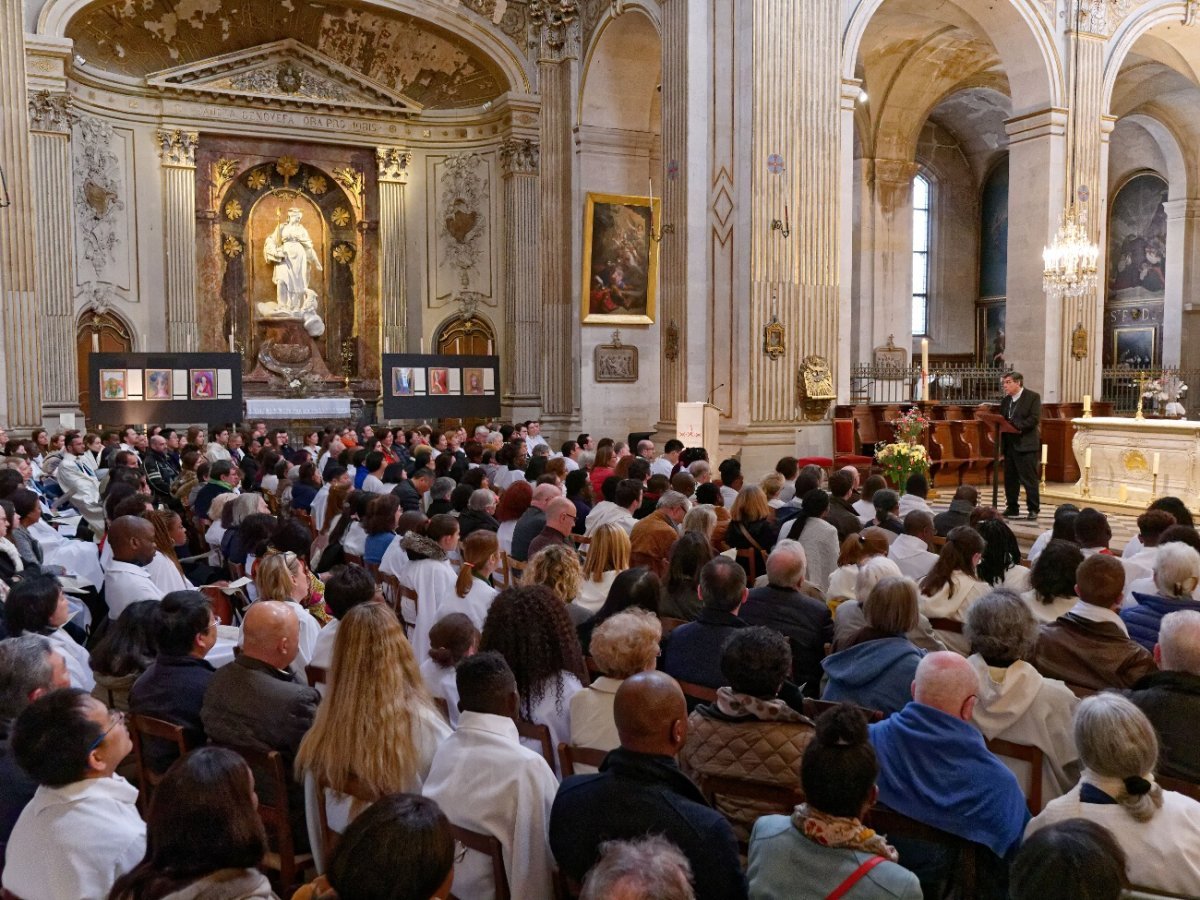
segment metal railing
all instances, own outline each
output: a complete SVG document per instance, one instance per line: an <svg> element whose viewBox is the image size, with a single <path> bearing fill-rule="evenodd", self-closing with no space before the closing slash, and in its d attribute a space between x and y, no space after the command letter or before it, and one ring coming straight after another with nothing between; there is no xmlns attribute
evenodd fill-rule
<svg viewBox="0 0 1200 900"><path fill-rule="evenodd" d="M1012 369L992 366L953 364L931 365L930 375L929 400L936 403L947 404L976 405L985 402L997 402L1001 394L1000 382L1004 372ZM901 367L872 364L860 364L851 367L851 403L911 403L920 399L920 366Z"/></svg>
<svg viewBox="0 0 1200 900"><path fill-rule="evenodd" d="M1179 396L1178 402L1182 404L1189 419L1200 417L1200 393L1196 393L1196 386L1200 384L1200 370L1188 370L1172 367L1136 369L1125 367L1111 367L1102 370L1102 386L1100 399L1113 403L1113 414L1119 416L1135 415L1137 408L1139 395L1151 390L1154 382L1169 388L1172 381L1187 385L1189 389ZM1163 414L1166 401L1147 396L1143 401L1143 411L1145 415Z"/></svg>

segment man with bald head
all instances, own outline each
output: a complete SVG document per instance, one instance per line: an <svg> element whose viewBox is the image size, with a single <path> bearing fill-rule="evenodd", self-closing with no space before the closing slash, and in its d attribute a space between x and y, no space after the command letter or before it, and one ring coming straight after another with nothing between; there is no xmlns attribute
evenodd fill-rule
<svg viewBox="0 0 1200 900"><path fill-rule="evenodd" d="M553 545L570 545L570 535L574 527L577 515L576 507L573 502L560 495L548 503L545 510L546 524L540 533L530 542L527 553L528 558L531 558L544 548ZM555 487L552 485L539 485L539 487Z"/></svg>
<svg viewBox="0 0 1200 900"><path fill-rule="evenodd" d="M600 845L611 840L636 840L648 835L661 835L678 847L692 866L698 900L736 900L747 896L747 887L732 830L727 820L709 806L697 786L679 770L674 758L687 738L687 706L678 682L662 672L648 670L626 679L617 691L614 703L614 716L621 746L608 754L598 774L568 777L559 789L550 816L550 845L561 871L577 885L598 859Z"/></svg>
<svg viewBox="0 0 1200 900"><path fill-rule="evenodd" d="M540 535L548 523L547 508L554 499L562 498L562 490L556 486L549 484L538 484L533 489L531 504L518 520L513 532L511 557L521 562L527 561L530 555L529 548L534 539Z"/></svg>
<svg viewBox="0 0 1200 900"><path fill-rule="evenodd" d="M978 844L990 851L976 853L984 873L980 882L1004 891L1007 867L1000 862L1016 851L1030 816L1022 790L1013 774L988 750L981 732L971 722L979 687L977 671L963 657L950 651L929 653L918 665L912 688L913 700L897 713L868 728L879 761L878 802L913 819ZM942 877L950 861L926 847L901 852L907 866L919 876L924 887Z"/></svg>
<svg viewBox="0 0 1200 900"><path fill-rule="evenodd" d="M126 515L115 519L109 527L108 538L113 560L107 566L104 582L104 594L109 610L109 619L116 620L128 605L145 600L161 601L164 593L154 582L147 567L154 558L156 551L154 527L149 521L138 516Z"/></svg>
<svg viewBox="0 0 1200 900"><path fill-rule="evenodd" d="M296 613L285 603L274 601L257 601L247 609L242 628L243 651L230 663L217 670L205 692L200 716L204 731L212 743L253 748L262 751L278 750L283 757L285 772L292 772L294 757L302 739L312 725L320 697L316 690L300 682L289 668L298 653L300 628ZM295 839L307 846L307 833L304 821L304 799L302 785L290 784L289 802ZM264 776L256 776L256 786L260 794L269 786Z"/></svg>

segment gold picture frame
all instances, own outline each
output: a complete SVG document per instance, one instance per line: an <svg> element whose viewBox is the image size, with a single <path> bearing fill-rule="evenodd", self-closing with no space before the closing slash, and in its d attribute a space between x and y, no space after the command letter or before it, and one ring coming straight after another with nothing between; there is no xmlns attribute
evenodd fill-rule
<svg viewBox="0 0 1200 900"><path fill-rule="evenodd" d="M643 197L588 192L586 199L584 228L581 309L583 323L605 325L649 325L654 323L656 311L658 264L658 246L653 237L660 227L660 199Z"/></svg>
<svg viewBox="0 0 1200 900"><path fill-rule="evenodd" d="M1127 366L1132 369L1145 369L1155 365L1155 357L1157 330L1153 325L1148 327L1134 327L1114 328L1113 333L1113 366Z"/></svg>

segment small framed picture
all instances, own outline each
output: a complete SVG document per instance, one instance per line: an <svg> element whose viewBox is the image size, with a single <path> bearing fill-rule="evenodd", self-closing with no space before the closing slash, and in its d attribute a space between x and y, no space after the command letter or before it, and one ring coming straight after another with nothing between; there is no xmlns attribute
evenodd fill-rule
<svg viewBox="0 0 1200 900"><path fill-rule="evenodd" d="M463 368L463 394L469 396L480 396L484 395L484 376L482 368Z"/></svg>
<svg viewBox="0 0 1200 900"><path fill-rule="evenodd" d="M168 369L145 369L146 400L172 400L172 371Z"/></svg>
<svg viewBox="0 0 1200 900"><path fill-rule="evenodd" d="M392 392L393 396L414 396L414 387L413 370L410 368L394 367L392 370Z"/></svg>
<svg viewBox="0 0 1200 900"><path fill-rule="evenodd" d="M127 399L127 369L101 369L99 374L102 399L108 401L122 401Z"/></svg>
<svg viewBox="0 0 1200 900"><path fill-rule="evenodd" d="M205 400L216 399L216 382L215 369L191 369L190 374L190 400Z"/></svg>
<svg viewBox="0 0 1200 900"><path fill-rule="evenodd" d="M429 375L429 393L432 395L445 395L449 393L449 372L447 368L436 367L428 369Z"/></svg>

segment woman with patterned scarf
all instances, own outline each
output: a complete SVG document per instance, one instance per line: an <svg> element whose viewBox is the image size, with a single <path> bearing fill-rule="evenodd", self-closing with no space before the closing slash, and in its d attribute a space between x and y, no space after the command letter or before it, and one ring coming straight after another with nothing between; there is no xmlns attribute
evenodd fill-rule
<svg viewBox="0 0 1200 900"><path fill-rule="evenodd" d="M797 805L791 816L773 815L758 819L750 839L748 872L751 900L799 897L842 897L854 900L920 900L922 893L917 877L899 864L897 851L881 836L860 822L875 800L878 763L869 739L865 718L858 709L845 703L824 713L816 721L816 734L805 751L799 774L807 802Z"/></svg>

